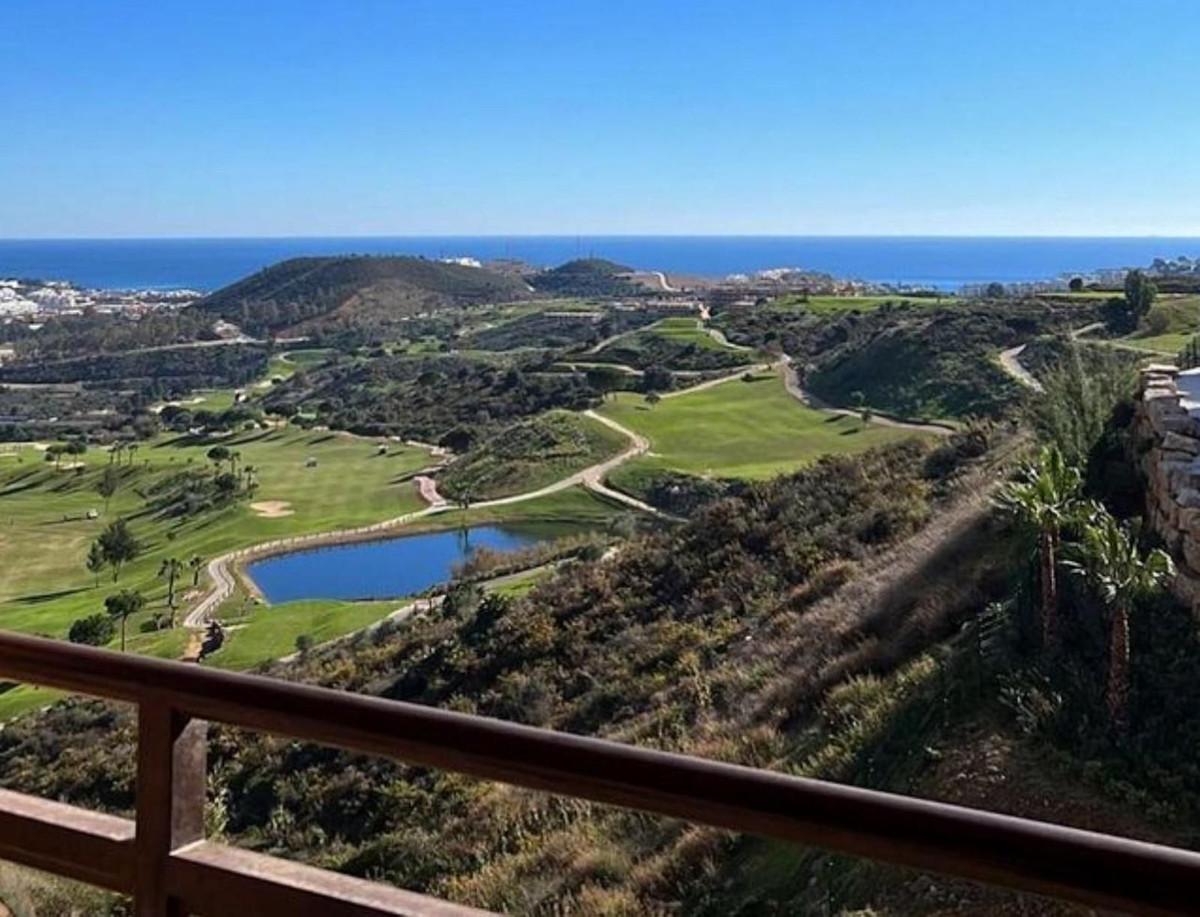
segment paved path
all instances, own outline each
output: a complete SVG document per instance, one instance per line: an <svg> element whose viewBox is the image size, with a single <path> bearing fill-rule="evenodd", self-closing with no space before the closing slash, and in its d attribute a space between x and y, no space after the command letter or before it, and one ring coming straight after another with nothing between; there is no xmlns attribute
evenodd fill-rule
<svg viewBox="0 0 1200 917"><path fill-rule="evenodd" d="M999 360L1004 371L1021 384L1033 391L1040 393L1044 391L1042 384L1021 364L1019 357L1026 348L1028 344L1022 344L1003 351L999 354Z"/></svg>
<svg viewBox="0 0 1200 917"><path fill-rule="evenodd" d="M661 271L647 271L646 273L656 276L661 286L661 290L664 292L678 292L675 288L671 286L665 273Z"/></svg>
<svg viewBox="0 0 1200 917"><path fill-rule="evenodd" d="M1105 322L1095 322L1071 331L1070 335L1073 339L1077 339L1092 332L1105 327Z"/></svg>
<svg viewBox="0 0 1200 917"><path fill-rule="evenodd" d="M707 331L709 336L718 343L727 348L738 351L747 352L753 352L755 348L745 345L737 344L729 340L723 332L715 328L708 327L701 323L700 327Z"/></svg>
<svg viewBox="0 0 1200 917"><path fill-rule="evenodd" d="M679 397L701 391L736 380L743 379L748 373L752 374L757 371L758 366L754 364L747 364L732 373L694 385L684 389L673 390L669 392L661 393L661 398L665 399Z"/></svg>
<svg viewBox="0 0 1200 917"><path fill-rule="evenodd" d="M593 346L584 351L585 356L598 353L611 344L620 339L637 333L647 328L653 327L653 323L650 325L645 325L625 330L602 340Z"/></svg>
<svg viewBox="0 0 1200 917"><path fill-rule="evenodd" d="M436 481L433 477L426 475L418 475L414 479L417 485L420 497L431 507L447 504L449 501L439 492Z"/></svg>
<svg viewBox="0 0 1200 917"><path fill-rule="evenodd" d="M1002 367L1012 378L1033 391L1040 393L1044 391L1042 384L1028 371L1020 361L1020 357L1028 345L1022 344L1005 350L999 354L999 360ZM1104 327L1104 322L1095 322L1070 331L1069 335L1072 340L1076 340L1085 335ZM1105 342L1120 348L1119 344L1114 345L1110 342ZM1139 349L1130 347L1133 350Z"/></svg>

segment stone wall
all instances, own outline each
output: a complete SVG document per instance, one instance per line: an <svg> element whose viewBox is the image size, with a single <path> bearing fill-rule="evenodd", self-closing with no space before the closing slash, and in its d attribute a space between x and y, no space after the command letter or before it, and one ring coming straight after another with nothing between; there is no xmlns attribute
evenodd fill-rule
<svg viewBox="0 0 1200 917"><path fill-rule="evenodd" d="M1141 371L1141 384L1134 426L1134 450L1146 488L1145 521L1163 540L1176 561L1178 570L1171 591L1200 616L1200 418L1193 417L1182 403L1184 396L1180 391L1178 367L1152 364Z"/></svg>

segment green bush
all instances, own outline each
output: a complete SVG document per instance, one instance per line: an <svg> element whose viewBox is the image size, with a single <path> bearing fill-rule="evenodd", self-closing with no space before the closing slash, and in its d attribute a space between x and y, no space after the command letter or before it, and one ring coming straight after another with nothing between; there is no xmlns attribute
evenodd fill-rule
<svg viewBox="0 0 1200 917"><path fill-rule="evenodd" d="M103 646L110 642L115 634L115 625L111 617L105 614L99 613L85 618L79 619L72 623L68 635L70 642L94 646Z"/></svg>

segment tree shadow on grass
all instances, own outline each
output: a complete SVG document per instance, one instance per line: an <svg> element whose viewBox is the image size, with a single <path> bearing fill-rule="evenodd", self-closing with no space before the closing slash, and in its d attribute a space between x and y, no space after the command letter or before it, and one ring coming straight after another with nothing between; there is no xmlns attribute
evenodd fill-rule
<svg viewBox="0 0 1200 917"><path fill-rule="evenodd" d="M200 444L205 438L188 434L181 434L177 436L156 444L150 448L157 450L172 447L180 447Z"/></svg>
<svg viewBox="0 0 1200 917"><path fill-rule="evenodd" d="M272 436L272 431L252 431L254 432L244 433L227 440L227 445L233 446L238 445L243 445L266 440Z"/></svg>
<svg viewBox="0 0 1200 917"><path fill-rule="evenodd" d="M28 605L34 605L48 602L87 591L89 587L80 587L69 589L52 592L40 593L18 597L12 600L15 604Z"/></svg>
<svg viewBox="0 0 1200 917"><path fill-rule="evenodd" d="M11 486L0 492L0 496L11 496L28 490L35 489L44 482L40 479L34 479L34 480L23 483L18 486Z"/></svg>

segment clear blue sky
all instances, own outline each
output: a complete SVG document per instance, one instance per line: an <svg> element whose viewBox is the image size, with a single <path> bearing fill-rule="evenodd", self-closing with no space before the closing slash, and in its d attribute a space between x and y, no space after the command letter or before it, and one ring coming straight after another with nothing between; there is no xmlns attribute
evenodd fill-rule
<svg viewBox="0 0 1200 917"><path fill-rule="evenodd" d="M557 233L660 233L1200 235L1197 7L1187 2L892 0L792 0L769 2L446 0L2 0L0 12L0 237L73 236Z"/></svg>

